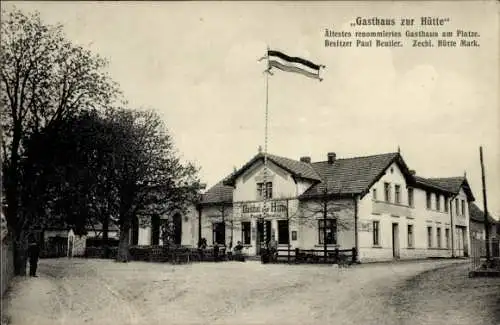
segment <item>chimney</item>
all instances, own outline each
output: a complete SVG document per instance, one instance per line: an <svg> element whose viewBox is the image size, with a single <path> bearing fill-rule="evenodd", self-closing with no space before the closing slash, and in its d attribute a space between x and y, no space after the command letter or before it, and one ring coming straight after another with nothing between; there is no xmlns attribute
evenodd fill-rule
<svg viewBox="0 0 500 325"><path fill-rule="evenodd" d="M413 176L417 175L416 174L416 171L414 170L409 170L410 174Z"/></svg>
<svg viewBox="0 0 500 325"><path fill-rule="evenodd" d="M311 162L311 158L307 156L303 156L305 157L301 157L300 160L301 162L308 163L310 164Z"/></svg>
<svg viewBox="0 0 500 325"><path fill-rule="evenodd" d="M336 158L336 153L332 152L329 152L327 155L328 162L329 164L333 164Z"/></svg>

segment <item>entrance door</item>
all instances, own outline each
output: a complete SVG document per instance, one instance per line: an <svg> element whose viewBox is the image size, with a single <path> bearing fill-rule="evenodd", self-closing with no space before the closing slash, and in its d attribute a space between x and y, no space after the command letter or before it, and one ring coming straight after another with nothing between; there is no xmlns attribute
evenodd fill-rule
<svg viewBox="0 0 500 325"><path fill-rule="evenodd" d="M178 213L176 213L173 217L173 240L175 245L181 245L182 241L182 216Z"/></svg>
<svg viewBox="0 0 500 325"><path fill-rule="evenodd" d="M466 227L461 227L461 231L462 235L461 236L463 243L462 242L463 247L464 257L468 257L469 256L468 249L467 235L466 231Z"/></svg>
<svg viewBox="0 0 500 325"><path fill-rule="evenodd" d="M399 250L399 230L398 223L393 223L392 226L392 242L393 254L393 258L397 259L400 257Z"/></svg>
<svg viewBox="0 0 500 325"><path fill-rule="evenodd" d="M464 250L463 252L464 244L463 232L462 232L460 227L458 225L456 228L455 234L456 232L456 245L457 255L460 257L464 256Z"/></svg>
<svg viewBox="0 0 500 325"><path fill-rule="evenodd" d="M262 250L265 248L265 240L269 241L271 238L271 221L267 220L265 223L266 228L264 234L264 220L259 220L258 219L257 224L256 243L257 255L260 255Z"/></svg>

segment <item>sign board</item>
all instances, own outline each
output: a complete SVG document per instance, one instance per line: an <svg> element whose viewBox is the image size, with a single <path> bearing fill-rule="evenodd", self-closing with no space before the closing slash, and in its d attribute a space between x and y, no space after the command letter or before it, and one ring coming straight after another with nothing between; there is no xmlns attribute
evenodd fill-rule
<svg viewBox="0 0 500 325"><path fill-rule="evenodd" d="M360 221L358 227L359 225L359 231L364 232L372 232L372 223L369 221Z"/></svg>
<svg viewBox="0 0 500 325"><path fill-rule="evenodd" d="M264 216L269 217L273 217L286 218L287 206L285 201L268 201L264 207L264 202L260 202L242 203L240 211L241 217L246 218L263 218Z"/></svg>

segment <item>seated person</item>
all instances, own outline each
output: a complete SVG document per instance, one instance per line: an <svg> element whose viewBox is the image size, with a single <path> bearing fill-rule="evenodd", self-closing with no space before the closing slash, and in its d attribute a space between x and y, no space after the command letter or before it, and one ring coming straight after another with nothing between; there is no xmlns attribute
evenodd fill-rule
<svg viewBox="0 0 500 325"><path fill-rule="evenodd" d="M234 259L237 260L244 260L244 257L242 252L243 248L241 241L238 241L236 246L235 246L233 250L234 250Z"/></svg>

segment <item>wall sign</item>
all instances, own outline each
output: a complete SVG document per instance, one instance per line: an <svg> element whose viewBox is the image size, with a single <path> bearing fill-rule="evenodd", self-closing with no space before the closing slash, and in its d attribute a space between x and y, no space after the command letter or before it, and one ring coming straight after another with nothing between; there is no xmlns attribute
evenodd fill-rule
<svg viewBox="0 0 500 325"><path fill-rule="evenodd" d="M297 239L297 231L292 231L291 233L292 237L292 241L296 241Z"/></svg>
<svg viewBox="0 0 500 325"><path fill-rule="evenodd" d="M242 217L257 218L262 218L264 214L269 217L275 217L286 218L286 212L287 210L286 201L269 201L264 207L264 202L260 202L244 203L242 204L240 212Z"/></svg>

